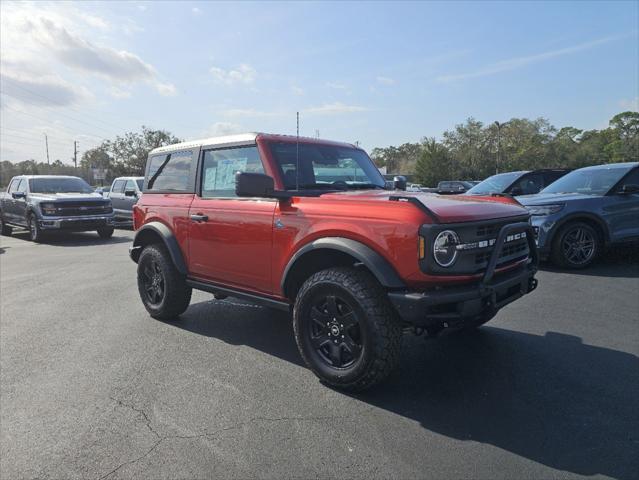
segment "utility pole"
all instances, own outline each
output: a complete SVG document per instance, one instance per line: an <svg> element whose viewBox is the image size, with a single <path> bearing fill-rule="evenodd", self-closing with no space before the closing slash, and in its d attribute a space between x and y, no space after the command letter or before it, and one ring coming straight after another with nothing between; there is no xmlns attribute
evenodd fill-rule
<svg viewBox="0 0 639 480"><path fill-rule="evenodd" d="M77 141L74 141L74 159L73 157L75 168L77 168Z"/></svg>
<svg viewBox="0 0 639 480"><path fill-rule="evenodd" d="M46 133L44 134L45 138L46 153L47 157L47 164L50 165L49 151L48 148L48 138Z"/></svg>
<svg viewBox="0 0 639 480"><path fill-rule="evenodd" d="M316 129L315 131L315 135L318 140L320 137L320 133L319 129Z"/></svg>

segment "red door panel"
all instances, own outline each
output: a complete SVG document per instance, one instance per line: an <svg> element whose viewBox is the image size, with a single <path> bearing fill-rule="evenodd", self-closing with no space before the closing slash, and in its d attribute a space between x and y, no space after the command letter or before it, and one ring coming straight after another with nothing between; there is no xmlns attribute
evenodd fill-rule
<svg viewBox="0 0 639 480"><path fill-rule="evenodd" d="M242 289L272 294L271 281L271 257L273 218L277 201L242 198L201 198L196 196L191 206L190 215L205 215L209 220L199 222L192 220L190 224L190 240L189 273L195 278L211 281Z"/></svg>

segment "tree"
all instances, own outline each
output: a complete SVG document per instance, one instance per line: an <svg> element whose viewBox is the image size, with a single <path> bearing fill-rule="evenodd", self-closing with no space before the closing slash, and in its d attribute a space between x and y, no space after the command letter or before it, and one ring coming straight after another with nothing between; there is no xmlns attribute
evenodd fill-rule
<svg viewBox="0 0 639 480"><path fill-rule="evenodd" d="M415 181L426 186L436 186L440 181L452 178L450 170L451 170L450 155L446 147L442 144L437 142L433 137L429 139L424 139L422 146L422 153L416 163L415 170Z"/></svg>

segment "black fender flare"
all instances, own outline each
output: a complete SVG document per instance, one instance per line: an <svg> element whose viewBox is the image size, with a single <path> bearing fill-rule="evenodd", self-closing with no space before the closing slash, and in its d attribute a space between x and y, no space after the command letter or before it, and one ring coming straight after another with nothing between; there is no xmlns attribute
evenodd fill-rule
<svg viewBox="0 0 639 480"><path fill-rule="evenodd" d="M137 263L142 247L150 243L148 239L160 238L169 253L174 264L177 269L181 274L186 275L187 270L183 255L176 238L172 231L163 223L158 221L154 221L146 224L137 231L133 241L133 245L130 252L131 259Z"/></svg>
<svg viewBox="0 0 639 480"><path fill-rule="evenodd" d="M376 278L382 286L393 289L397 289L406 288L405 284L388 261L378 253L366 245L358 241L342 237L324 237L306 244L297 251L290 259L285 268L283 273L280 287L282 292L286 292L287 280L291 271L296 263L302 259L309 252L321 249L338 251L349 255L365 266Z"/></svg>
<svg viewBox="0 0 639 480"><path fill-rule="evenodd" d="M605 244L609 243L611 238L609 228L606 222L600 217L590 212L583 211L572 213L558 220L551 230L548 239L548 245L551 245L554 240L556 233L566 224L572 221L577 221L581 219L589 220L597 224L603 233L603 237L602 239Z"/></svg>

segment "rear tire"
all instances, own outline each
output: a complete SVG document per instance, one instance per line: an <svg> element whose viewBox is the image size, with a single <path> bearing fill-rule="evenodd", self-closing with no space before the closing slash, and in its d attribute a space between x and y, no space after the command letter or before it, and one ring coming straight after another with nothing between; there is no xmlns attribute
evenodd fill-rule
<svg viewBox="0 0 639 480"><path fill-rule="evenodd" d="M11 236L12 232L12 227L6 224L2 218L0 213L0 234L3 236Z"/></svg>
<svg viewBox="0 0 639 480"><path fill-rule="evenodd" d="M100 238L105 239L111 238L114 232L114 227L103 227L97 229L97 232Z"/></svg>
<svg viewBox="0 0 639 480"><path fill-rule="evenodd" d="M146 309L152 317L161 320L173 320L185 311L189 306L192 290L186 283L185 278L175 267L169 254L161 244L152 244L144 248L138 260L137 277L139 294Z"/></svg>
<svg viewBox="0 0 639 480"><path fill-rule="evenodd" d="M402 332L401 324L382 287L368 272L351 268L333 268L314 273L302 286L296 297L293 313L295 338L302 357L310 369L325 383L344 390L359 391L369 388L385 379L399 362Z"/></svg>
<svg viewBox="0 0 639 480"><path fill-rule="evenodd" d="M32 213L30 213L27 218L27 222L29 233L29 237L31 241L38 243L42 241L44 235L41 229L36 216Z"/></svg>
<svg viewBox="0 0 639 480"><path fill-rule="evenodd" d="M557 267L568 269L581 269L590 266L597 258L601 250L601 240L599 234L593 227L586 223L580 222L572 222L562 226L557 233L552 243L550 259Z"/></svg>

